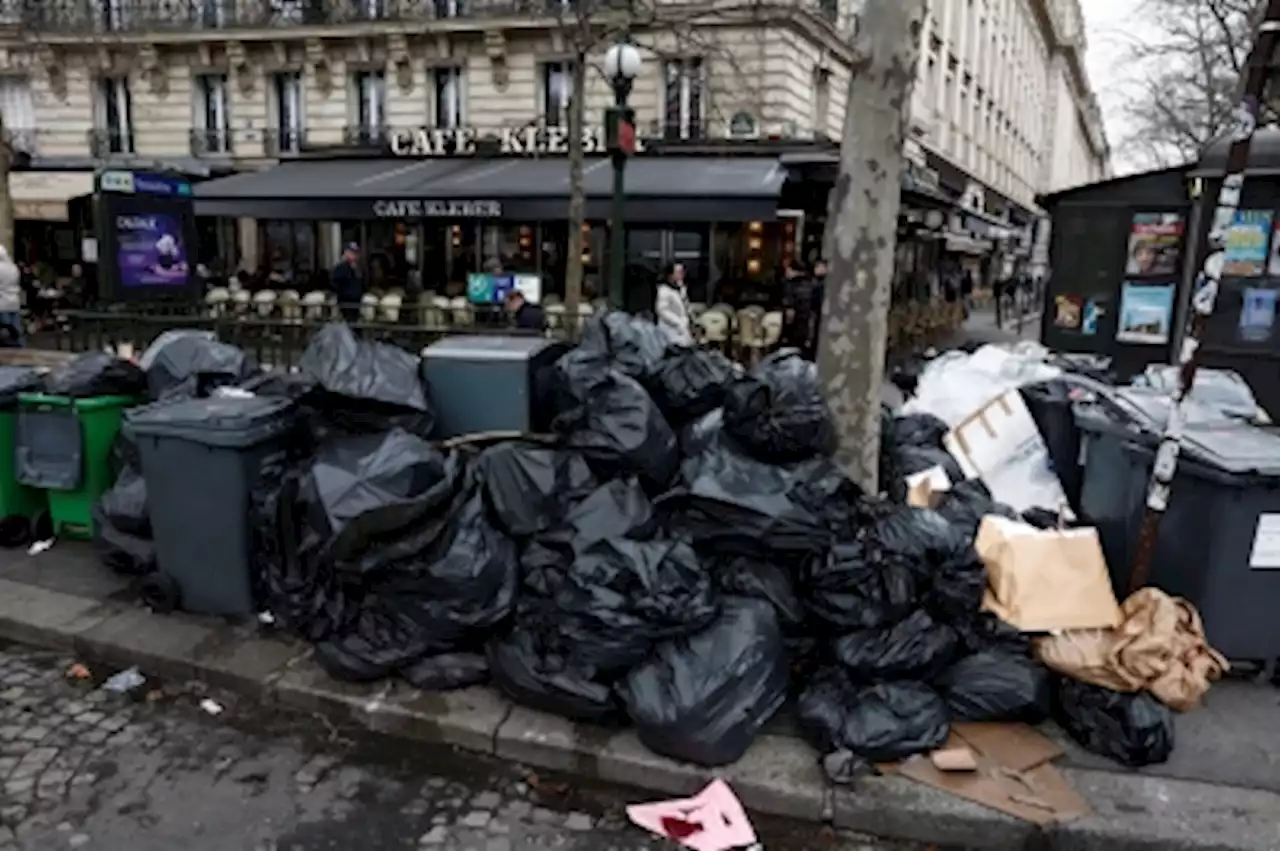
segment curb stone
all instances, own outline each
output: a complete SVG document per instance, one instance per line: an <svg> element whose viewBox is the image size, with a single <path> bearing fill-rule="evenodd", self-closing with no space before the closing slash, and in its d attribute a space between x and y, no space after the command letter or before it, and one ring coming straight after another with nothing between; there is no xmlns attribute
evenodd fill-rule
<svg viewBox="0 0 1280 851"><path fill-rule="evenodd" d="M608 730L516 706L487 687L441 693L422 693L402 683L352 684L329 679L304 645L265 638L219 622L179 615L164 616L0 579L0 639L78 652L83 658L139 667L149 675L202 679L287 707L357 722L376 732L471 750L527 764L660 794L683 795L697 791L713 776L725 777L751 811L834 826L891 839L988 851L1275 851L1280 847L1280 793L1069 767L1062 771L1094 808L1091 816L1045 830L900 777L885 777L833 789L822 774L815 753L798 738L765 732L738 763L714 771L675 762L646 750L633 730Z"/></svg>

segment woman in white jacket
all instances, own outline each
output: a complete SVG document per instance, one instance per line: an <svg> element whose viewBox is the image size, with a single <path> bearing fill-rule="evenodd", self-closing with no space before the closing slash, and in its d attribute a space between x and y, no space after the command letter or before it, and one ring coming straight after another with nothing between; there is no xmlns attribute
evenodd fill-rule
<svg viewBox="0 0 1280 851"><path fill-rule="evenodd" d="M22 302L21 273L17 265L12 262L6 249L0 245L0 325L9 327L13 344L22 345Z"/></svg>
<svg viewBox="0 0 1280 851"><path fill-rule="evenodd" d="M655 311L658 325L665 333L670 343L679 346L693 346L693 340L690 324L687 293L684 281L684 266L679 263L668 264L663 281L659 283L656 296Z"/></svg>

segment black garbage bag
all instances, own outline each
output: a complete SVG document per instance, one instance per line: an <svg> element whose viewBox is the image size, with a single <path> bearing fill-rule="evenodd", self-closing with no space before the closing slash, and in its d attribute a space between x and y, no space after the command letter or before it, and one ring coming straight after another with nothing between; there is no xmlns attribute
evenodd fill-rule
<svg viewBox="0 0 1280 851"><path fill-rule="evenodd" d="M537 635L518 626L508 635L491 640L487 648L491 676L495 685L516 703L571 719L595 722L605 721L618 716L620 708L611 683L599 680L591 671L574 665Z"/></svg>
<svg viewBox="0 0 1280 851"><path fill-rule="evenodd" d="M100 497L98 503L103 515L112 527L119 531L145 539L149 539L152 533L148 507L146 482L137 468L125 468L118 477L114 485Z"/></svg>
<svg viewBox="0 0 1280 851"><path fill-rule="evenodd" d="M36 392L44 389L44 380L40 372L31 367L13 366L0 366L0 401L4 402L6 406L11 405L15 402L18 395L25 392Z"/></svg>
<svg viewBox="0 0 1280 851"><path fill-rule="evenodd" d="M678 437L681 455L683 459L696 461L700 456L720 446L723 436L723 410L718 408L706 414L685 426L681 431ZM682 466L682 472L692 470L691 475L686 472L685 479L690 482L696 475L697 467L696 462L692 467L685 462Z"/></svg>
<svg viewBox="0 0 1280 851"><path fill-rule="evenodd" d="M866 545L859 541L837 541L826 554L815 556L806 563L801 588L804 605L813 618L830 632L841 633L854 630L881 628L904 620L918 605L917 572L900 557L882 557L873 562L869 557Z"/></svg>
<svg viewBox="0 0 1280 851"><path fill-rule="evenodd" d="M919 682L900 682L863 686L856 685L842 668L827 668L815 675L799 697L797 708L799 724L807 739L823 754L845 749L874 762L893 761L939 748L950 734L946 703L932 688Z"/></svg>
<svg viewBox="0 0 1280 851"><path fill-rule="evenodd" d="M316 380L307 374L273 370L254 375L237 385L242 389L259 396L285 398L297 401L303 398L316 389Z"/></svg>
<svg viewBox="0 0 1280 851"><path fill-rule="evenodd" d="M931 414L922 412L889 417L887 429L882 433L882 441L897 447L909 446L942 449L944 439L950 429L944 421Z"/></svg>
<svg viewBox="0 0 1280 851"><path fill-rule="evenodd" d="M975 537L982 518L988 515L995 515L1015 520L1020 519L1018 513L1009 506L996 502L981 479L968 479L953 483L950 490L941 495L935 510L949 522L963 531L971 539Z"/></svg>
<svg viewBox="0 0 1280 851"><path fill-rule="evenodd" d="M785 566L773 561L745 556L725 556L704 559L718 589L726 595L763 600L772 605L779 621L789 628L800 628L805 622L805 610L796 591L796 581L791 571Z"/></svg>
<svg viewBox="0 0 1280 851"><path fill-rule="evenodd" d="M708 572L704 570L692 546L682 540L657 538L648 541L612 537L581 548L554 597L555 608L563 618L559 630L571 660L583 667L604 672L625 671L643 660L656 642L688 635L707 626L719 615L719 607Z"/></svg>
<svg viewBox="0 0 1280 851"><path fill-rule="evenodd" d="M476 458L475 467L496 525L508 534L517 537L525 537L549 530L560 522L570 507L591 493L596 487L595 479L582 456L575 452L511 440L488 448Z"/></svg>
<svg viewBox="0 0 1280 851"><path fill-rule="evenodd" d="M307 520L315 529L316 542L320 545L319 555L335 565L359 566L360 570L383 559L369 545L374 541L401 537L398 533L435 512L453 496L458 481L457 468L461 462L453 456L447 457L420 437L398 429L386 433L344 438L325 445L317 455L302 486L299 498L308 507ZM386 561L396 557L388 552Z"/></svg>
<svg viewBox="0 0 1280 851"><path fill-rule="evenodd" d="M981 653L985 651L997 651L1016 656L1031 656L1031 637L1005 622L991 612L979 612L970 617L959 619L951 624L960 636L961 645L965 655Z"/></svg>
<svg viewBox="0 0 1280 851"><path fill-rule="evenodd" d="M145 369L151 399L159 400L180 397L206 397L217 387L238 385L255 374L257 369L253 359L238 347L198 336L182 336L171 340L152 355Z"/></svg>
<svg viewBox="0 0 1280 851"><path fill-rule="evenodd" d="M400 669L400 675L414 687L430 691L451 690L484 683L489 679L489 661L484 654L459 652L425 656Z"/></svg>
<svg viewBox="0 0 1280 851"><path fill-rule="evenodd" d="M386 567L359 605L359 613L347 627L316 645L317 661L335 678L359 681L374 679L416 666L423 657L440 655L481 640L514 612L517 583L517 553L514 541L490 525L479 489L472 485L448 510L449 517L436 540L427 548Z"/></svg>
<svg viewBox="0 0 1280 851"><path fill-rule="evenodd" d="M149 575L157 568L154 544L150 538L125 532L115 527L105 515L100 503L93 506L94 535L93 542L100 561L111 570L123 576L138 577Z"/></svg>
<svg viewBox="0 0 1280 851"><path fill-rule="evenodd" d="M1174 748L1174 722L1171 710L1148 692L1123 693L1064 677L1056 677L1054 719L1078 743L1091 752L1111 758L1127 766L1134 767L1164 763Z"/></svg>
<svg viewBox="0 0 1280 851"><path fill-rule="evenodd" d="M904 502L908 493L906 478L939 466L953 482L963 481L965 476L956 459L943 447L943 439L949 428L938 418L926 413L896 416L886 407L881 407L881 423L880 474L882 486L893 502Z"/></svg>
<svg viewBox="0 0 1280 851"><path fill-rule="evenodd" d="M50 373L45 380L45 392L53 395L83 398L102 396L118 396L143 397L148 393L146 376L139 367L131 362L103 352L90 352L81 355Z"/></svg>
<svg viewBox="0 0 1280 851"><path fill-rule="evenodd" d="M1052 680L1047 668L1025 655L1015 655L997 650L979 652L961 659L936 678L933 683L946 702L952 721L1040 723L1049 717L1052 707Z"/></svg>
<svg viewBox="0 0 1280 851"><path fill-rule="evenodd" d="M645 383L653 398L668 421L675 427L688 423L721 407L724 401L728 385L735 375L734 365L726 356L717 351L697 348L671 348L658 365L656 373Z"/></svg>
<svg viewBox="0 0 1280 851"><path fill-rule="evenodd" d="M936 622L924 610L918 610L903 620L890 626L856 631L843 636L835 641L832 648L835 657L845 668L855 683L875 683L884 681L909 679L928 680L948 667L955 657L959 637L950 626Z"/></svg>
<svg viewBox="0 0 1280 851"><path fill-rule="evenodd" d="M836 447L836 435L832 416L818 379L816 364L806 360L795 349L783 349L767 357L748 374L733 381L726 392L724 407L725 430L742 444L747 451L761 460L772 463L786 463L832 454Z"/></svg>
<svg viewBox="0 0 1280 851"><path fill-rule="evenodd" d="M558 417L554 427L567 436L566 445L582 453L600 478L607 479L636 475L655 493L665 490L674 477L679 465L679 451L675 435L650 396L637 381L618 372L610 372L591 386L584 404L573 418Z"/></svg>
<svg viewBox="0 0 1280 851"><path fill-rule="evenodd" d="M710 552L758 557L769 555L800 558L827 551L832 538L826 513L844 498L848 480L829 458L817 458L789 465L768 464L740 453L724 443L687 462L681 478L689 477L687 487L675 489L658 501L674 527L691 536L697 546Z"/></svg>
<svg viewBox="0 0 1280 851"><path fill-rule="evenodd" d="M722 614L713 625L694 635L660 643L647 661L632 670L620 685L621 699L642 743L657 754L704 766L729 765L743 756L761 729L784 703L788 688L788 664L781 631L772 607L763 601L729 597L724 603Z"/></svg>
<svg viewBox="0 0 1280 851"><path fill-rule="evenodd" d="M429 436L434 426L434 417L420 370L420 359L396 346L358 339L350 328L342 323L331 323L317 332L300 359L299 370L316 382L318 388L304 399L305 407L313 416L313 428L319 439L328 438L330 429L340 434L365 434L397 427L421 437Z"/></svg>
<svg viewBox="0 0 1280 851"><path fill-rule="evenodd" d="M618 311L610 311L593 318L585 326L579 350L582 354L604 358L610 367L634 379L646 381L659 372L668 343L665 333L651 320Z"/></svg>
<svg viewBox="0 0 1280 851"><path fill-rule="evenodd" d="M109 467L114 477L118 479L122 472L126 470L141 471L140 453L135 440L127 429L122 428L117 433L112 445L109 457Z"/></svg>

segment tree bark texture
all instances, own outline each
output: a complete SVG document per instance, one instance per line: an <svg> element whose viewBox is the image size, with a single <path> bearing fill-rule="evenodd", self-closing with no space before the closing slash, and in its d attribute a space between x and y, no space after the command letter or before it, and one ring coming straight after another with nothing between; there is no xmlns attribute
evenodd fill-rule
<svg viewBox="0 0 1280 851"><path fill-rule="evenodd" d="M925 0L866 0L861 5L852 45L856 56L850 79L837 182L830 196L825 244L830 254L819 335L818 369L835 418L840 443L837 459L850 478L870 493L878 493L880 403L899 207L904 135L925 10Z"/></svg>
<svg viewBox="0 0 1280 851"><path fill-rule="evenodd" d="M568 247L564 296L565 320L577 334L584 273L582 254L584 250L583 229L585 217L585 197L583 129L585 121L585 103L587 60L586 52L579 49L573 59L571 92L568 108L568 160L569 176Z"/></svg>
<svg viewBox="0 0 1280 851"><path fill-rule="evenodd" d="M2 115L0 118L0 243L8 252L10 257L16 262L15 251L14 212L9 179L12 161L12 150L7 129L4 124Z"/></svg>

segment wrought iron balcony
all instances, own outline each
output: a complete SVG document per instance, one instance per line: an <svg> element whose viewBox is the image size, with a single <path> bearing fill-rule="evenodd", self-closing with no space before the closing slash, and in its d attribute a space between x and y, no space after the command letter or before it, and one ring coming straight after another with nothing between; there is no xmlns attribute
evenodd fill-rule
<svg viewBox="0 0 1280 851"><path fill-rule="evenodd" d="M91 156L100 159L104 159L120 155L132 155L135 151L133 130L95 128L88 132L87 136Z"/></svg>
<svg viewBox="0 0 1280 851"><path fill-rule="evenodd" d="M227 156L233 153L233 134L229 128L192 128L189 133L191 154L196 157L214 157Z"/></svg>
<svg viewBox="0 0 1280 851"><path fill-rule="evenodd" d="M300 153L302 148L306 143L306 131L302 129L273 128L264 132L264 151L266 156L273 157L296 155Z"/></svg>
<svg viewBox="0 0 1280 851"><path fill-rule="evenodd" d="M343 144L352 147L367 147L381 149L388 144L390 133L390 128L386 126L353 125L344 127Z"/></svg>

